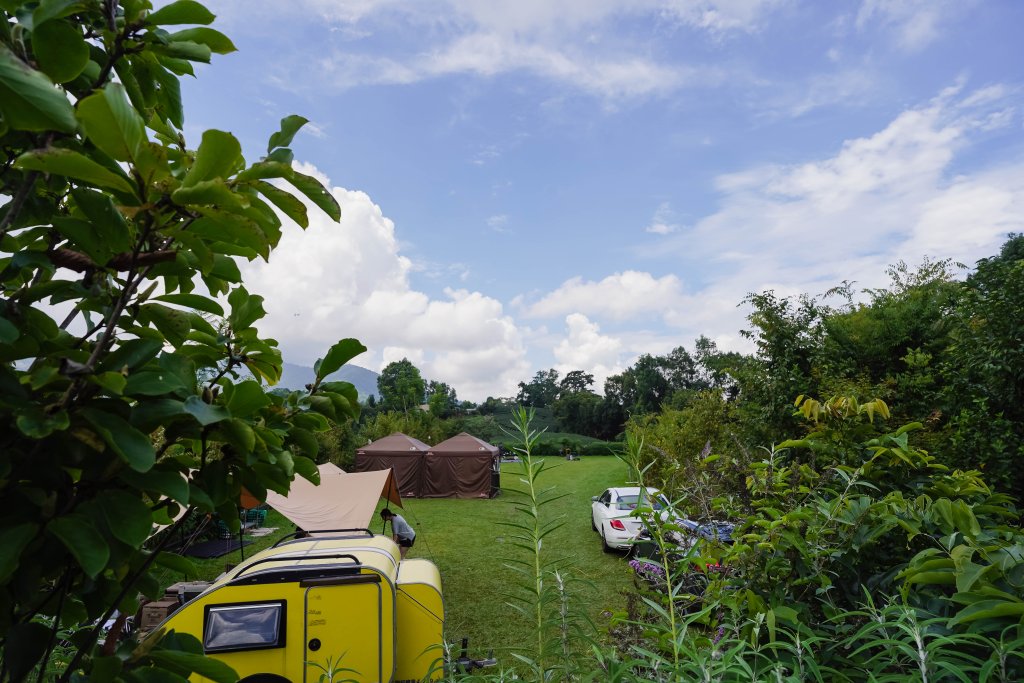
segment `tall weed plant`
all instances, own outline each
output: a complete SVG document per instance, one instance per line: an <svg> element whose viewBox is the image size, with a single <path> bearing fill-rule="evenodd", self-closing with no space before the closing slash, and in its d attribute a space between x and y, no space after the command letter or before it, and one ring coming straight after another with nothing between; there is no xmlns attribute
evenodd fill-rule
<svg viewBox="0 0 1024 683"><path fill-rule="evenodd" d="M563 554L551 552L545 545L545 540L565 523L562 518L546 519L544 508L565 495L541 484L541 476L545 469L545 460L534 458L534 450L541 433L531 428L534 412L521 407L514 411L508 436L516 438L519 444L515 450L519 457L519 479L523 489L509 489L516 517L503 524L511 530L511 545L519 551L505 559L507 566L518 575L519 581L505 597L509 606L532 623L535 639L513 655L525 669L524 674L537 681L578 679L580 666L577 657L581 644L591 637L592 626L574 597L581 581L575 577Z"/></svg>

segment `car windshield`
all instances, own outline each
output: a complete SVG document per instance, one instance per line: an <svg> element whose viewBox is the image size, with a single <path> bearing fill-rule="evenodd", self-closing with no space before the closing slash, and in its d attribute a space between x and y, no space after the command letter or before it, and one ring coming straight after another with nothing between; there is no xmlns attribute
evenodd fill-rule
<svg viewBox="0 0 1024 683"><path fill-rule="evenodd" d="M638 507L640 500L640 494L633 494L629 495L623 495L619 497L616 503L617 509L624 510L632 510ZM645 505L651 506L654 510L661 510L667 507L667 501L660 495L656 495L652 497L646 497Z"/></svg>

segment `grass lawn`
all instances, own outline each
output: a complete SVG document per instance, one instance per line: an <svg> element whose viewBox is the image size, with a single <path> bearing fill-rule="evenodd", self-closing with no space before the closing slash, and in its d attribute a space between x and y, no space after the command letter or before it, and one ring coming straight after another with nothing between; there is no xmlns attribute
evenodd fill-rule
<svg viewBox="0 0 1024 683"><path fill-rule="evenodd" d="M500 523L516 518L507 489L520 487L517 463L503 464L502 480L503 494L490 500L436 499L408 499L401 513L417 531L417 541L409 556L431 559L441 570L446 611L446 638L454 643L468 636L472 655L483 656L491 647L504 665L514 664L508 652L534 638L532 629L523 616L505 604L505 596L518 577L503 561L520 551L505 542L511 530ZM590 525L590 497L601 493L606 487L625 484L626 467L614 457L587 457L571 462L552 456L539 480L541 487L555 486L559 493L569 494L544 509L546 519L563 518L564 525L545 539L545 550L556 556L569 558L578 576L593 585L582 589L581 600L600 631L606 630L608 619L602 612L621 609L625 602L620 590L632 586L632 573L622 555L603 553L600 540ZM259 539L244 549L246 558L267 547L295 527L273 511L269 512L265 526L278 526L281 531ZM240 562L239 551L221 557L196 561L203 579L212 580L224 570L225 564ZM380 531L379 516L373 522L373 531ZM166 575L167 584L180 578Z"/></svg>
<svg viewBox="0 0 1024 683"><path fill-rule="evenodd" d="M503 464L502 479L503 494L492 500L412 499L405 501L406 520L417 530L417 541L409 556L430 558L439 567L443 581L446 610L446 629L448 641L457 643L462 637L469 637L471 650L479 656L492 648L503 663L511 663L508 651L534 638L532 629L523 616L505 604L505 595L519 576L505 566L504 559L522 551L505 543L512 529L500 525L515 518L512 498L503 490L520 487L518 463ZM587 457L571 462L554 456L546 459L547 465L539 480L541 487L554 486L559 493L569 494L544 508L545 519L563 518L564 525L545 539L545 550L556 556L569 558L579 577L592 584L581 597L597 627L603 631L609 620L601 616L604 611L621 609L625 602L619 591L632 585L632 573L622 555L603 553L598 535L590 527L590 498L610 486L625 484L626 467L614 457Z"/></svg>

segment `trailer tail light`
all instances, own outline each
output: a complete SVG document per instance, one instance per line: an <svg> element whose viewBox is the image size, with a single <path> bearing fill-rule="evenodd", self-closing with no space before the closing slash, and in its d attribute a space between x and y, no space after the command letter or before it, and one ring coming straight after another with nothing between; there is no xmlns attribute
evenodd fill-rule
<svg viewBox="0 0 1024 683"><path fill-rule="evenodd" d="M610 528L621 531L627 531L622 521L618 519L611 519L610 522Z"/></svg>

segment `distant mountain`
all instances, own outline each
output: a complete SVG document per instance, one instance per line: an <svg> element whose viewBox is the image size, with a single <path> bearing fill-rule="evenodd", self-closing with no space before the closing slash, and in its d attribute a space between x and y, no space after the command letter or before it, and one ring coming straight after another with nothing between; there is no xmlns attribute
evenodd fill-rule
<svg viewBox="0 0 1024 683"><path fill-rule="evenodd" d="M372 371L356 365L346 364L339 370L328 377L326 381L346 381L351 383L356 387L361 401L365 401L370 395L378 397L377 384L378 373ZM315 380L315 374L313 368L284 362L282 376L278 387L294 390L300 390Z"/></svg>

